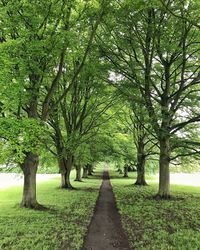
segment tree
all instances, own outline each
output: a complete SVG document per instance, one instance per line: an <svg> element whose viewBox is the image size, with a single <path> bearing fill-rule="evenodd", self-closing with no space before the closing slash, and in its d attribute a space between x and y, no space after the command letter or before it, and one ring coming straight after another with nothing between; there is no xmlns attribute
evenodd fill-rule
<svg viewBox="0 0 200 250"><path fill-rule="evenodd" d="M199 92L199 49L198 45L199 35L199 29L184 18L189 12L191 17L194 10L187 5L186 1L182 1L174 3L168 0L168 9L176 9L176 12L183 17L180 19L173 15L158 1L150 2L144 6L143 1L139 1L132 3L123 0L120 4L116 3L115 10L115 16L109 24L106 19L102 28L104 35L100 37L102 50L103 55L113 64L113 71L127 78L134 86L138 86L146 106L152 126L158 139L160 148L159 165L159 189L157 197L166 199L170 197L169 165L171 160L171 142L183 128L187 128L190 124L200 122L197 103L194 103L194 98L198 98ZM102 37L110 35L109 42L104 42ZM182 117L182 113L187 109L187 113Z"/></svg>
<svg viewBox="0 0 200 250"><path fill-rule="evenodd" d="M112 85L114 85L121 94L121 97L127 107L123 108L123 110L118 114L120 119L126 128L131 134L133 137L133 142L136 148L137 154L136 158L137 178L135 185L147 185L145 178L145 166L147 159L154 155L158 154L156 147L157 145L157 139L155 134L150 123L147 112L145 108L145 104L140 93L137 88L133 89L129 82L125 83L124 78L121 85L121 80L116 82L115 78L112 79L110 79ZM125 85L126 84L126 88Z"/></svg>
<svg viewBox="0 0 200 250"><path fill-rule="evenodd" d="M73 45L73 38L76 34L85 36L87 33L87 43L82 46L81 55L79 55L80 61L79 67L71 76L71 82L68 87L59 98L59 102L65 97L68 90L74 83L74 81L82 69L93 41L94 36L102 16L105 3L80 3L72 1L41 1L33 5L27 1L20 2L12 1L1 1L1 8L4 16L4 20L1 24L3 32L2 35L2 49L3 51L1 60L5 61L5 67L6 75L1 77L1 84L6 81L9 81L9 85L15 85L11 89L4 85L2 86L7 98L3 100L4 110L12 96L19 102L9 111L17 120L27 116L30 120L34 119L41 124L48 120L49 115L52 110L52 100L59 86L60 81L67 66L67 59L66 54L69 55L69 52ZM36 199L36 175L39 159L39 155L35 143L31 150L25 149L23 153L25 159L19 163L24 175L24 191L21 206L31 208L36 208L40 207ZM76 25L82 24L82 30L77 29ZM85 19L85 11L90 15ZM89 23L87 21L92 16Z"/></svg>
<svg viewBox="0 0 200 250"><path fill-rule="evenodd" d="M15 99L19 100L17 113L14 109L12 114L18 118L27 117L31 120L45 120L49 111L48 104L57 87L61 76L64 60L65 48L62 46L63 38L60 43L57 38L67 31L71 10L71 6L66 12L66 4L60 5L49 3L47 9L44 1L34 5L34 8L29 2L19 3L2 1L1 6L4 10L4 16L7 21L2 24L6 27L3 36L5 41L4 48L7 52L9 60L14 60L14 63L9 67L12 75L11 84L15 85L15 93L12 92L14 90L4 89L7 96L10 92L11 96L15 95ZM37 152L33 145L32 151L25 149L23 153L24 157L23 161L19 162L21 168L24 174L24 185L23 196L21 206L32 208L40 207L36 199L36 175L39 159ZM58 64L58 69L50 78L46 73L54 68ZM40 91L43 86L46 86L46 92L43 99L40 98ZM55 25L52 20L57 10L59 14L55 19ZM58 46L62 49L54 49L54 42L58 42ZM60 26L60 22L64 27L63 32ZM42 106L41 114L37 113ZM40 13L37 17L34 13ZM45 82L48 81L48 88ZM56 35L58 28L58 37ZM7 100L4 100L6 105Z"/></svg>
<svg viewBox="0 0 200 250"><path fill-rule="evenodd" d="M131 121L131 125L129 128L132 132L133 133L134 141L137 151L137 161L136 165L137 169L137 178L135 184L136 185L143 186L147 185L145 178L145 171L147 159L153 155L157 154L156 150L157 140L154 133L153 132L143 105L139 104L140 105L134 104L131 111L130 117Z"/></svg>
<svg viewBox="0 0 200 250"><path fill-rule="evenodd" d="M52 127L54 131L52 137L56 147L56 152L58 160L60 173L61 173L61 187L66 188L72 188L70 181L70 174L73 164L76 159L75 154L79 147L80 150L80 145L90 140L91 137L95 136L100 126L108 120L109 118L106 113L116 100L116 98L112 93L112 89L104 84L104 81L98 81L98 75L99 71L98 66L99 61L96 59L96 55L92 55L90 54L87 61L86 61L82 71L79 76L71 87L67 94L59 104L58 106L54 105L54 110L50 117L49 123ZM64 77L60 89L61 94L65 90L68 83L67 78L64 73ZM87 172L89 168L89 162L81 164L80 159L78 161L77 171L80 172L80 165L87 165ZM75 72L78 65L76 61L73 65ZM54 103L57 103L56 97ZM102 75L104 72L102 69ZM78 173L79 177L80 173ZM59 99L59 92L58 97Z"/></svg>

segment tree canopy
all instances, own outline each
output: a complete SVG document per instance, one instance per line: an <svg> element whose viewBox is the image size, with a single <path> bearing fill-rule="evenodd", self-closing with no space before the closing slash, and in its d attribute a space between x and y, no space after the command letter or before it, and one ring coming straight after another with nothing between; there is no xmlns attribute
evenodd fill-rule
<svg viewBox="0 0 200 250"><path fill-rule="evenodd" d="M0 63L1 67L0 76L0 160L2 164L14 164L20 168L24 175L24 188L22 202L23 207L35 208L39 206L36 197L36 174L40 162L57 163L61 179L61 188L73 188L70 182L70 172L74 167L80 173L80 169L91 166L100 161L110 161L121 167L134 165L137 169L137 185L146 185L145 170L152 161L159 167L159 188L157 197L166 199L170 197L170 167L174 164L184 167L188 161L199 162L200 145L199 128L200 116L199 104L200 96L200 53L199 40L200 36L198 11L199 1L179 0L175 2L162 0L147 1L143 0L132 1L126 0L118 1L96 0L82 1L44 0L32 3L26 0L20 1L1 0L0 5Z"/></svg>

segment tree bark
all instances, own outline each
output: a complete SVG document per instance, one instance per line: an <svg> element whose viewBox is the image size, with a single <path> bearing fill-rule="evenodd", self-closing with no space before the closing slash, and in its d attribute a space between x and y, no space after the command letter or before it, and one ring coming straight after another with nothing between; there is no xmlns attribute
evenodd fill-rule
<svg viewBox="0 0 200 250"><path fill-rule="evenodd" d="M146 161L145 156L141 156L143 157L140 157L140 161L138 162L137 169L137 179L134 185L144 186L147 185L145 178L145 163Z"/></svg>
<svg viewBox="0 0 200 250"><path fill-rule="evenodd" d="M71 156L69 156L66 162L66 184L65 188L69 189L73 189L73 188L72 184L71 186L70 175L73 163L73 157Z"/></svg>
<svg viewBox="0 0 200 250"><path fill-rule="evenodd" d="M81 174L81 166L79 165L75 165L76 171L76 177L75 181L77 181L81 182L82 181Z"/></svg>
<svg viewBox="0 0 200 250"><path fill-rule="evenodd" d="M90 164L89 163L87 167L88 169L88 175L92 176L93 174L93 166Z"/></svg>
<svg viewBox="0 0 200 250"><path fill-rule="evenodd" d="M124 176L122 177L126 177L124 178L128 177L128 166L125 166L124 169Z"/></svg>
<svg viewBox="0 0 200 250"><path fill-rule="evenodd" d="M135 185L143 186L147 185L146 181L145 180L145 167L146 159L145 150L144 137L142 137L139 141L137 149L137 179L135 183Z"/></svg>
<svg viewBox="0 0 200 250"><path fill-rule="evenodd" d="M70 189L74 188L73 187L71 184L70 179L70 175L73 163L73 157L71 156L69 156L66 160L63 156L59 161L59 165L61 176L61 188Z"/></svg>
<svg viewBox="0 0 200 250"><path fill-rule="evenodd" d="M89 167L85 166L83 168L83 173L82 178L88 178L88 168Z"/></svg>
<svg viewBox="0 0 200 250"><path fill-rule="evenodd" d="M59 169L61 176L61 188L65 188L66 186L66 160L63 156L62 158L58 159Z"/></svg>
<svg viewBox="0 0 200 250"><path fill-rule="evenodd" d="M170 173L169 169L170 157L170 145L169 138L164 138L160 140L160 149L159 168L159 190L157 196L157 197L162 199L166 199L170 198Z"/></svg>
<svg viewBox="0 0 200 250"><path fill-rule="evenodd" d="M64 172L61 172L61 183L60 187L62 188L66 188L67 184L66 186L66 171L62 171Z"/></svg>
<svg viewBox="0 0 200 250"><path fill-rule="evenodd" d="M23 196L22 198L21 207L30 208L31 208L35 209L40 207L36 199L36 175L39 162L39 158L37 154L30 152L25 154L27 155L26 156L23 163L20 166L23 172L24 176Z"/></svg>

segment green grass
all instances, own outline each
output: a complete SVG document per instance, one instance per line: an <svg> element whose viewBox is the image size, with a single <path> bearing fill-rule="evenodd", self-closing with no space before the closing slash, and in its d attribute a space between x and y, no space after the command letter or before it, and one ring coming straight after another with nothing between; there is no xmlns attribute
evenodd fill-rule
<svg viewBox="0 0 200 250"><path fill-rule="evenodd" d="M134 174L130 174L129 179L119 178L118 173L111 171L111 180L116 198L118 208L120 212L123 226L128 236L131 248L140 250L144 249L151 250L149 249L162 250L200 250L200 187L196 187L176 185L171 185L171 192L174 199L166 201L157 201L151 198L156 194L158 188L158 184L151 182L150 186L144 187L136 187L133 185L134 181Z"/></svg>
<svg viewBox="0 0 200 250"><path fill-rule="evenodd" d="M38 197L38 201L49 208L51 209L47 211L36 211L19 208L19 203L21 199L22 191L22 187L15 187L0 190L0 249L5 249L20 250L27 249L41 250L50 249L54 250L59 249L66 249L73 250L80 249L83 242L83 238L85 234L92 215L98 194L101 181L100 175L102 170L98 169L95 176L85 180L82 183L72 182L73 186L77 188L77 190L63 190L59 188L59 179L57 178L47 182L39 183L37 189ZM73 173L72 180L75 178Z"/></svg>

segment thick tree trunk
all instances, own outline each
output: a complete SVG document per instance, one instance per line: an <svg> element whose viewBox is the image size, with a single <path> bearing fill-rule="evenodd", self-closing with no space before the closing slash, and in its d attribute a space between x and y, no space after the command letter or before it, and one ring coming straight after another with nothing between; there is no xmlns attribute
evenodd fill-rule
<svg viewBox="0 0 200 250"><path fill-rule="evenodd" d="M124 169L124 176L122 177L126 177L124 178L128 177L128 166L125 166Z"/></svg>
<svg viewBox="0 0 200 250"><path fill-rule="evenodd" d="M37 201L36 198L36 175L39 162L39 158L38 155L31 152L30 152L28 153L27 153L23 163L21 164L21 168L23 172L24 176L24 180L23 195L21 205L21 207L32 208L39 208L40 206Z"/></svg>
<svg viewBox="0 0 200 250"><path fill-rule="evenodd" d="M89 176L93 175L93 166L90 164L89 163L87 167L88 169L88 175L91 175Z"/></svg>
<svg viewBox="0 0 200 250"><path fill-rule="evenodd" d="M83 168L83 173L82 178L88 178L88 168L89 167L85 166Z"/></svg>
<svg viewBox="0 0 200 250"><path fill-rule="evenodd" d="M137 170L137 179L134 185L144 186L147 185L145 178L145 165L146 159L145 161L145 156L141 157L139 158L141 158L139 162L138 161Z"/></svg>
<svg viewBox="0 0 200 250"><path fill-rule="evenodd" d="M61 188L66 188L66 171L63 171L61 174Z"/></svg>
<svg viewBox="0 0 200 250"><path fill-rule="evenodd" d="M166 199L170 198L170 173L169 169L170 157L170 145L169 138L162 138L164 139L160 140L160 150L159 169L159 190L157 196L157 197L162 199Z"/></svg>
<svg viewBox="0 0 200 250"><path fill-rule="evenodd" d="M146 159L145 150L144 137L142 137L138 144L137 153L137 181L136 179L135 185L143 186L147 185L147 184L145 180L145 165Z"/></svg>
<svg viewBox="0 0 200 250"><path fill-rule="evenodd" d="M59 158L61 157L58 157L58 161L59 169L61 176L61 188L65 188L66 186L66 159L63 157Z"/></svg>
<svg viewBox="0 0 200 250"><path fill-rule="evenodd" d="M79 165L77 165L75 166L76 170L76 177L75 181L77 181L81 182L82 181L81 174L81 166Z"/></svg>
<svg viewBox="0 0 200 250"><path fill-rule="evenodd" d="M61 188L71 189L73 188L70 181L70 175L72 167L73 162L72 160L72 156L69 156L68 159L65 159L63 156L60 160L59 158L59 167L61 175Z"/></svg>
<svg viewBox="0 0 200 250"><path fill-rule="evenodd" d="M71 171L73 163L72 157L69 157L66 162L67 163L66 172L66 184L65 188L69 189L73 189L73 186L71 185L70 176Z"/></svg>

